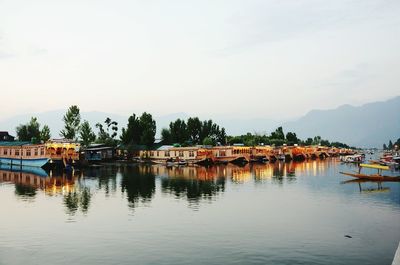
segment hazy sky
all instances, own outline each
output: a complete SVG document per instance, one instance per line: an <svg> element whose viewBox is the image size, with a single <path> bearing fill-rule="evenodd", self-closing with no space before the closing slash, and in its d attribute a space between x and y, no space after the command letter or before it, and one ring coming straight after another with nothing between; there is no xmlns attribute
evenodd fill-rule
<svg viewBox="0 0 400 265"><path fill-rule="evenodd" d="M156 115L178 112L201 115L219 115L249 117L269 117L281 119L299 116L314 108L326 109L349 103L356 105L367 102L387 99L400 94L400 0L337 0L333 1L295 0L209 0L196 1L152 0L70 0L66 1L48 0L0 0L0 119L19 114L65 108L72 104L78 104L83 111L97 110L122 114L149 111Z"/></svg>

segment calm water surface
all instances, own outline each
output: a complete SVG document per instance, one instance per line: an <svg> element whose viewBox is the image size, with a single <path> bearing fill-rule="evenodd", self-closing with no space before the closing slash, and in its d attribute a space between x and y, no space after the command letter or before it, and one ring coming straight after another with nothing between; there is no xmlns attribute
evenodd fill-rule
<svg viewBox="0 0 400 265"><path fill-rule="evenodd" d="M209 167L167 167L156 165L128 165L95 167L67 176L59 173L25 168L23 172L13 172L0 167L0 264L342 264L390 264L400 239L400 183L384 183L358 182L342 183L352 178L342 176L337 172L355 170L355 166L342 164L332 158L324 161L311 161L300 163L255 164L242 167L232 165Z"/></svg>

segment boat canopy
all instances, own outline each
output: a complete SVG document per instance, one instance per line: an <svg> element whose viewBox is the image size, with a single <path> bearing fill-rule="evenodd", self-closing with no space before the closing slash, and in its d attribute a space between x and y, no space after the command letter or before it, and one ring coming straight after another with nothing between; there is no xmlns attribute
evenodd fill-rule
<svg viewBox="0 0 400 265"><path fill-rule="evenodd" d="M360 167L370 168L383 170L389 170L389 167L387 166L378 165L374 164L360 164Z"/></svg>

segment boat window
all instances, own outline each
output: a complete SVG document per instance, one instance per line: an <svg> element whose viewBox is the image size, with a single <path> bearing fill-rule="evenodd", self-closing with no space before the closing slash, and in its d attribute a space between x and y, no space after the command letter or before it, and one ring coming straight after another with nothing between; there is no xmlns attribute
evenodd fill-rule
<svg viewBox="0 0 400 265"><path fill-rule="evenodd" d="M179 151L179 156L182 157L183 155L183 151Z"/></svg>
<svg viewBox="0 0 400 265"><path fill-rule="evenodd" d="M194 151L189 151L189 157L194 157Z"/></svg>
<svg viewBox="0 0 400 265"><path fill-rule="evenodd" d="M44 148L41 148L40 153L42 155L44 155Z"/></svg>
<svg viewBox="0 0 400 265"><path fill-rule="evenodd" d="M26 156L31 156L31 151L32 150L28 149L26 151Z"/></svg>
<svg viewBox="0 0 400 265"><path fill-rule="evenodd" d="M166 157L169 157L170 156L170 152L168 151L166 151L165 154Z"/></svg>
<svg viewBox="0 0 400 265"><path fill-rule="evenodd" d="M34 150L34 155L37 156L38 154L38 149L36 147Z"/></svg>
<svg viewBox="0 0 400 265"><path fill-rule="evenodd" d="M8 155L8 150L6 149L4 149L3 153L4 155Z"/></svg>
<svg viewBox="0 0 400 265"><path fill-rule="evenodd" d="M14 156L19 156L20 154L19 150L17 148L14 153L16 155Z"/></svg>

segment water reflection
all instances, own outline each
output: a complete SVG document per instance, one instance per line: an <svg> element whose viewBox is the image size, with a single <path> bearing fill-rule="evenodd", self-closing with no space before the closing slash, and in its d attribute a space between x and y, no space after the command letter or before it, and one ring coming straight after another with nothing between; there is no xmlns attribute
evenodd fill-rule
<svg viewBox="0 0 400 265"><path fill-rule="evenodd" d="M107 197L121 193L126 199L130 208L134 208L144 205L149 205L156 193L156 180L159 176L161 187L161 193L173 196L178 199L185 199L192 203L199 204L202 200L211 201L225 192L227 182L237 185L241 185L252 182L256 184L275 184L280 185L297 183L300 177L309 177L325 176L335 171L330 168L334 168L337 172L337 167L352 167L347 165L341 165L334 159L322 161L315 160L300 162L293 162L257 163L238 166L230 164L226 165L218 165L207 167L196 166L174 167L167 167L160 165L111 165L86 168L71 174L66 174L62 171L46 171L42 169L25 167L18 169L5 168L3 164L0 168L0 182L14 183L16 197L33 202L38 193L42 192L48 196L62 196L62 202L68 215L72 216L80 212L84 214L88 213L94 193L100 192ZM360 192L373 191L389 191L389 188L379 186L375 188L370 185L366 188L362 188L362 182L357 182ZM354 180L347 183L355 183Z"/></svg>
<svg viewBox="0 0 400 265"><path fill-rule="evenodd" d="M78 210L79 209L80 209L82 213L86 214L88 211L92 195L90 191L90 188L86 187L84 187L78 190L70 191L63 195L63 201L69 215L75 215Z"/></svg>
<svg viewBox="0 0 400 265"><path fill-rule="evenodd" d="M152 171L150 166L142 166L140 167L137 166L133 167L120 167L121 181L121 189L122 193L126 193L127 199L131 208L133 208L137 206L139 202L144 204L148 204L152 199L155 193L155 176Z"/></svg>
<svg viewBox="0 0 400 265"><path fill-rule="evenodd" d="M199 167L189 167L185 168L173 168L168 170L166 177L161 179L161 185L163 193L173 194L177 198L187 198L189 202L197 202L201 199L211 199L221 192L224 192L226 179L223 175L218 177L217 173L221 169L218 167L207 168Z"/></svg>

